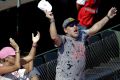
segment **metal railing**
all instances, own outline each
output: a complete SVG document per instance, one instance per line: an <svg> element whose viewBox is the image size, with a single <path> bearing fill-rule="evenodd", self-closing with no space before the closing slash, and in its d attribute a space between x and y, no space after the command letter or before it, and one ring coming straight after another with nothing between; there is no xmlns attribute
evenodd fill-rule
<svg viewBox="0 0 120 80"><path fill-rule="evenodd" d="M112 80L118 80L120 79L115 77L119 77L118 74L119 76L118 72L120 69L119 67L120 63L119 55L120 51L120 39L119 35L120 37L120 33L119 31L111 30L113 29L108 29L104 31L99 33L103 38L102 39L90 44L86 48L87 53L86 54L87 59L86 62L87 62L86 65L86 80L105 80L106 78L107 77L116 78ZM57 52L58 48L56 48L51 50L40 54L35 57L36 61L38 59L39 61L39 59L43 60L43 63L36 65L37 68L41 75L41 79L44 80L54 80L55 76L55 70L57 63ZM120 26L120 25L117 25L117 27ZM53 55L55 55L54 57L53 59ZM93 37L96 36L95 34ZM39 62L40 61L36 62L39 63ZM114 76L115 75L117 76Z"/></svg>

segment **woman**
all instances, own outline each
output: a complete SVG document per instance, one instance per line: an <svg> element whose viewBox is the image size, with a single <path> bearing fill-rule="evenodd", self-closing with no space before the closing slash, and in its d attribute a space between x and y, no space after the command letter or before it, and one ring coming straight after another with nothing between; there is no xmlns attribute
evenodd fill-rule
<svg viewBox="0 0 120 80"><path fill-rule="evenodd" d="M38 31L37 34L34 38L34 34L32 32L32 40L33 44L32 42L32 47L28 55L22 58L20 58L20 67L16 69L19 69L11 73L4 74L4 77L11 79L9 80L14 80L18 79L27 80L27 77L24 76L25 69L21 66L24 65L32 60L33 60L34 57L36 52L37 42L38 42L40 38L40 34ZM16 61L15 59L17 59L13 56L9 55L9 58L6 57L5 60L4 65L9 66L9 65L13 65ZM14 40L14 44L18 44L15 42Z"/></svg>
<svg viewBox="0 0 120 80"><path fill-rule="evenodd" d="M12 47L5 47L0 52L1 65L0 65L0 75L1 75L12 72L20 68L20 51L19 51L19 46L15 43L14 39L11 38L9 40ZM10 65L10 64L7 63L9 61L9 59L12 59L12 57L11 56L14 56L16 58L14 59L14 63ZM0 76L0 80L3 79L4 77ZM4 59L3 58L7 58L5 59L6 63L4 63ZM12 48L12 47L14 47ZM13 49L14 48L14 49ZM11 60L10 60L11 61Z"/></svg>

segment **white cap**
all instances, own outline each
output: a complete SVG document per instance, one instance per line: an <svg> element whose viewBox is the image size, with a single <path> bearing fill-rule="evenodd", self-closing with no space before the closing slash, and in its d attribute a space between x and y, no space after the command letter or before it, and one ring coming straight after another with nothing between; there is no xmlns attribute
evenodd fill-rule
<svg viewBox="0 0 120 80"><path fill-rule="evenodd" d="M45 10L49 11L52 11L52 6L49 2L45 0L41 0L38 4L38 8L42 10L43 11L47 11Z"/></svg>

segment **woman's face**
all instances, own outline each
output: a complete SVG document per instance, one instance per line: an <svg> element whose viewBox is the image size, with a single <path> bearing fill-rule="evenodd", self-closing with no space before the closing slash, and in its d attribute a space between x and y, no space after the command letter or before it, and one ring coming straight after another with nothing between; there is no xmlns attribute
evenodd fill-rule
<svg viewBox="0 0 120 80"><path fill-rule="evenodd" d="M15 57L13 56L9 56L5 58L5 62L9 63L10 64L14 64L15 62Z"/></svg>

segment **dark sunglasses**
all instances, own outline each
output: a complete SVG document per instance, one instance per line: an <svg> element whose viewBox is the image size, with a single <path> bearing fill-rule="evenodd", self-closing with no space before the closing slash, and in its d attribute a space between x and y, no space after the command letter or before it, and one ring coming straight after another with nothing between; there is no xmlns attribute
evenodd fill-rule
<svg viewBox="0 0 120 80"><path fill-rule="evenodd" d="M78 26L78 22L74 21L76 22L73 22L67 25L70 27L74 27L75 26L73 25Z"/></svg>

